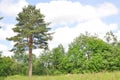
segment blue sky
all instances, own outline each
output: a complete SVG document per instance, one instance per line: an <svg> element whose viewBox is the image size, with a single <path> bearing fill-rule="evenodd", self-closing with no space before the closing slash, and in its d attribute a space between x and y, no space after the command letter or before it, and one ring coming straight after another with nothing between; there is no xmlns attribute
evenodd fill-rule
<svg viewBox="0 0 120 80"><path fill-rule="evenodd" d="M103 39L103 37L105 34L107 32L111 30L112 31L118 36L118 39L120 39L120 35L119 37L120 31L120 4L119 6L120 0L0 0L0 16L4 17L4 19L0 21L0 25L2 26L2 29L0 29L0 51L3 51L3 55L10 55L14 54L8 51L9 50L13 47L13 44L15 43L6 40L7 37L10 37L15 35L12 29L14 27L17 22L15 19L18 13L21 12L23 7L28 5L29 4L35 5L37 9L40 9L42 14L46 15L45 16L45 21L47 22L51 22L51 24L47 27L51 27L52 29L55 33L53 36L53 40L49 43L50 50L51 49L55 47L59 44L63 44L63 45L67 51L68 46L73 40L75 37L79 36L80 33L83 33L87 31L93 34L96 33L100 36L99 37ZM33 51L35 52L33 53L40 53L40 50L38 49Z"/></svg>

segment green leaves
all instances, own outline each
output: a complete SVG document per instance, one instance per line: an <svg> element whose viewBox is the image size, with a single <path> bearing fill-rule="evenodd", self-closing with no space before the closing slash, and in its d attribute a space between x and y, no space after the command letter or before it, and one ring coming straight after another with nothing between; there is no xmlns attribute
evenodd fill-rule
<svg viewBox="0 0 120 80"><path fill-rule="evenodd" d="M11 59L8 57L0 57L0 76L7 76L12 74L13 73L10 67L10 65L11 67L13 63L12 59Z"/></svg>
<svg viewBox="0 0 120 80"><path fill-rule="evenodd" d="M103 70L111 71L119 69L120 68L116 66L114 66L118 64L119 56L120 56L120 52L117 46L112 46L114 45L112 44L108 44L102 40L96 37L97 36L89 35L84 35L82 34L76 38L69 46L68 54L68 58L73 65L74 69L82 70L82 72L96 72L105 71ZM117 43L115 44L117 45Z"/></svg>

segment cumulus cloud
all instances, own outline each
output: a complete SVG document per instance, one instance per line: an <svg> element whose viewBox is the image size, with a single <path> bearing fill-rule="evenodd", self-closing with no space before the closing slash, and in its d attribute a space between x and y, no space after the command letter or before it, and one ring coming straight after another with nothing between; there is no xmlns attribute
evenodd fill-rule
<svg viewBox="0 0 120 80"><path fill-rule="evenodd" d="M2 44L0 46L0 51L4 51L4 50L8 49L7 46L6 46Z"/></svg>
<svg viewBox="0 0 120 80"><path fill-rule="evenodd" d="M90 20L82 23L80 23L76 26L81 30L81 32L89 31L87 32L94 33L104 33L112 30L113 31L119 30L118 29L118 28L117 24L112 24L114 23L108 24L107 24L100 19L92 19L94 20Z"/></svg>
<svg viewBox="0 0 120 80"><path fill-rule="evenodd" d="M81 34L77 31L76 30L75 32L76 28L77 27L71 28L67 26L59 28L58 27L55 31L55 34L53 35L53 39L50 43L49 41L50 45L49 44L50 49L51 49L58 46L58 44L63 44L63 46L67 48L68 45L71 41L72 43L72 41L76 35L77 36L79 34Z"/></svg>
<svg viewBox="0 0 120 80"><path fill-rule="evenodd" d="M24 0L0 0L0 12L5 15L8 16L16 16L18 13L19 12L23 9L21 8L25 6L29 4Z"/></svg>
<svg viewBox="0 0 120 80"><path fill-rule="evenodd" d="M117 7L111 3L104 3L100 5L96 8L96 10L97 12L100 17L102 17L109 16L114 14L118 14L119 11Z"/></svg>
<svg viewBox="0 0 120 80"><path fill-rule="evenodd" d="M78 22L85 21L93 19L100 18L113 15L118 13L118 10L116 6L111 3L107 3L99 4L98 6L84 5L79 2L66 1L62 0L63 1L52 1L48 3L39 3L36 5L38 9L39 7L41 11L46 17L46 21L49 21L53 23L54 24L66 24L78 21Z"/></svg>
<svg viewBox="0 0 120 80"><path fill-rule="evenodd" d="M1 26L4 27L0 29L0 40L6 40L7 37L11 37L15 35L15 34L12 29L14 26L15 28L14 24L9 24L1 23Z"/></svg>
<svg viewBox="0 0 120 80"><path fill-rule="evenodd" d="M86 17L87 19L92 17L93 19L93 15L95 18L95 13L96 13L93 7L91 6L90 6L86 8L86 6L84 6L80 3L79 2L63 1L52 1L49 3L40 3L36 5L38 9L39 8L40 8L42 13L46 16L46 21L52 21L52 23L57 24L57 23L62 24L69 22L73 22L86 20ZM87 13L87 17L86 15Z"/></svg>
<svg viewBox="0 0 120 80"><path fill-rule="evenodd" d="M3 44L6 43L7 39L6 41L6 38L14 36L15 34L12 30L13 27L15 27L14 24L10 24L0 23L0 24L2 27L0 30L0 41L3 41L3 43L1 43L0 44L0 51L2 51L4 53L1 55L6 56L10 56L14 54L11 52L8 51L12 48L12 45L10 43L9 45Z"/></svg>
<svg viewBox="0 0 120 80"><path fill-rule="evenodd" d="M1 55L6 56L10 56L14 54L11 52L9 52L9 48L5 45L4 44L0 44L0 51L1 51L4 53Z"/></svg>

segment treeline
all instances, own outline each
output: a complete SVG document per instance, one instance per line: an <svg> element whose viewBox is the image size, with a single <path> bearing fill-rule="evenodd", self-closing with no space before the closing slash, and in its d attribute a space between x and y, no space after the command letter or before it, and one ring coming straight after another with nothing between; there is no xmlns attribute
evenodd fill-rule
<svg viewBox="0 0 120 80"><path fill-rule="evenodd" d="M61 44L51 50L46 50L41 53L39 57L34 56L36 55L31 56L33 57L33 75L51 75L62 74L66 74L71 73L69 74L84 73L102 72L105 71L119 71L120 69L120 43L117 39L117 38L112 32L108 32L107 34L106 32L105 39L107 41L104 41L96 36L97 35L91 35L87 33L85 34L81 34L76 38L75 38L73 42L69 44L69 47L67 52L65 52L65 50L63 46ZM14 56L10 57L4 57L0 56L0 76L17 75L15 74L24 75L28 75L28 61L29 57L28 54L17 52Z"/></svg>

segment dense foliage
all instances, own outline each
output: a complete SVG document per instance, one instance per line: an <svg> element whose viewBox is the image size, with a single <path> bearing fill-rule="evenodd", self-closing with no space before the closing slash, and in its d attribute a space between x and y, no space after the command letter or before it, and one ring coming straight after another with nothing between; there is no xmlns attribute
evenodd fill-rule
<svg viewBox="0 0 120 80"><path fill-rule="evenodd" d="M63 46L61 44L51 50L44 50L41 54L40 52L40 56L37 56L33 55L33 74L36 75L51 75L73 73L90 73L95 72L114 71L119 71L120 69L120 44L116 37L112 36L114 35L113 32L111 36L111 34L107 34L105 35L106 40L109 36L109 40L113 40L112 41L104 41L100 39L96 36L88 34L82 34L76 38L75 37L74 41L69 44L69 47L67 52L65 52L65 50ZM10 58L8 57L0 57L0 75L5 76L9 75L18 74L27 75L28 67L28 54L22 53L24 54L16 54ZM114 41L113 38L116 38Z"/></svg>

